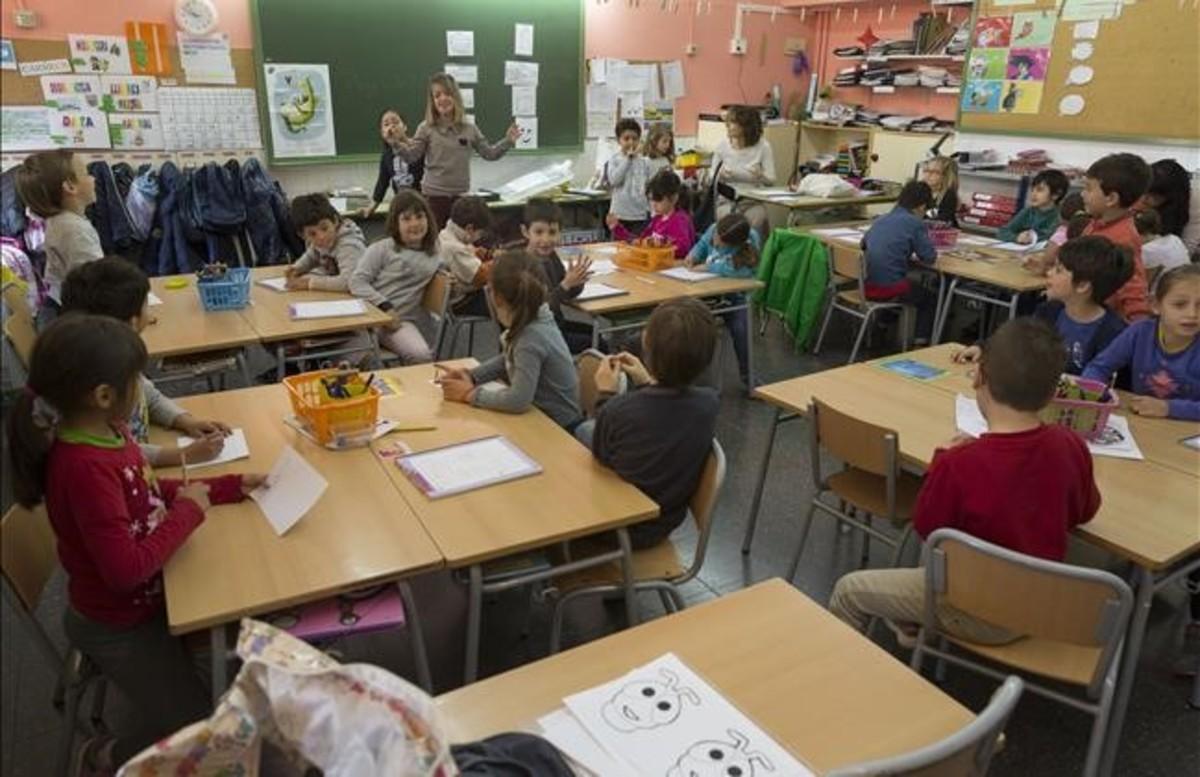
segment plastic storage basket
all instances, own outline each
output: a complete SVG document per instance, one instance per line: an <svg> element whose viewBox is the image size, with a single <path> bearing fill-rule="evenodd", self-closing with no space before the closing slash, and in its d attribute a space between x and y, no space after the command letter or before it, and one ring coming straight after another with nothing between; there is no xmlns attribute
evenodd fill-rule
<svg viewBox="0 0 1200 777"><path fill-rule="evenodd" d="M294 414L302 421L320 444L327 445L334 442L339 447L359 441L364 443L371 439L377 423L380 392L375 387L366 387L365 393L349 398L331 397L322 380L328 376L343 374L342 370L328 369L286 377L283 382L287 390ZM356 373L346 383L351 389L365 385L361 375Z"/></svg>
<svg viewBox="0 0 1200 777"><path fill-rule="evenodd" d="M618 266L625 269L653 272L673 267L676 261L675 254L675 247L671 245L651 245L638 242L632 244L620 246L617 251L614 262Z"/></svg>
<svg viewBox="0 0 1200 777"><path fill-rule="evenodd" d="M1067 375L1061 377L1056 395L1039 415L1044 422L1057 424L1068 427L1086 439L1095 440L1100 438L1106 428L1109 416L1120 405L1117 396L1103 382Z"/></svg>
<svg viewBox="0 0 1200 777"><path fill-rule="evenodd" d="M229 268L221 279L199 279L196 285L203 307L207 311L235 310L244 308L249 304L251 281L251 270L247 268Z"/></svg>
<svg viewBox="0 0 1200 777"><path fill-rule="evenodd" d="M957 243L959 235L958 229L944 222L932 222L927 225L927 231L936 249L945 249L954 248Z"/></svg>

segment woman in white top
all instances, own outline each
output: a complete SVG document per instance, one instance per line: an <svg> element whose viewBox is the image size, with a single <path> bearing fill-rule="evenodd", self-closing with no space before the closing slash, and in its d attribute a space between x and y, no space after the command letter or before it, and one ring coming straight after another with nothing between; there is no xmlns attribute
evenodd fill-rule
<svg viewBox="0 0 1200 777"><path fill-rule="evenodd" d="M747 106L734 106L728 110L726 117L727 139L722 141L714 152L711 164L724 195L728 193L726 186L735 190L740 187L755 188L773 185L777 179L772 149L768 141L763 138L763 123L758 110ZM718 201L717 216L721 217L732 209L733 201L728 196L722 196ZM747 215L753 224L765 220L765 208L761 214Z"/></svg>

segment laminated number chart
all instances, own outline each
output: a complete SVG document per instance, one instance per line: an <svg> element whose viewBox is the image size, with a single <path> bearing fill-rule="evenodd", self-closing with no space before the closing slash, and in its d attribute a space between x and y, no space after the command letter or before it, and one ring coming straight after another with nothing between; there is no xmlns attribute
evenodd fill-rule
<svg viewBox="0 0 1200 777"><path fill-rule="evenodd" d="M160 87L157 93L164 143L167 150L195 150L262 149L256 97L253 89L227 88Z"/></svg>

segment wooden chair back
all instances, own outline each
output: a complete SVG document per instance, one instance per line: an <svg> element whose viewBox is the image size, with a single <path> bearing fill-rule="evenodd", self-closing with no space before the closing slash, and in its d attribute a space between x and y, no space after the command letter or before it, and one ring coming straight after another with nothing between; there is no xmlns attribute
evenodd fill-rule
<svg viewBox="0 0 1200 777"><path fill-rule="evenodd" d="M810 418L818 446L825 449L849 466L877 475L885 477L894 472L897 465L898 436L895 431L866 422L839 411L818 399L813 398L810 414ZM819 467L814 460L814 472Z"/></svg>
<svg viewBox="0 0 1200 777"><path fill-rule="evenodd" d="M27 611L31 613L35 610L45 587L57 565L56 544L55 536L43 506L31 510L14 504L0 519L0 565L5 580Z"/></svg>
<svg viewBox="0 0 1200 777"><path fill-rule="evenodd" d="M12 345L17 356L27 371L30 365L33 346L36 339L36 324L24 294L16 283L8 283L3 290L4 303L8 310L8 315L4 322L4 333Z"/></svg>
<svg viewBox="0 0 1200 777"><path fill-rule="evenodd" d="M594 417L599 392L596 383L596 372L603 358L603 354L590 349L575 356L575 362L579 387L581 409L586 419Z"/></svg>
<svg viewBox="0 0 1200 777"><path fill-rule="evenodd" d="M451 285L450 275L440 271L435 273L426 285L422 300L422 307L430 314L439 320L443 318L449 308Z"/></svg>
<svg viewBox="0 0 1200 777"><path fill-rule="evenodd" d="M832 274L838 277L839 282L851 281L858 282L862 274L862 251L858 249L835 244L829 247L830 253L830 269Z"/></svg>
<svg viewBox="0 0 1200 777"><path fill-rule="evenodd" d="M723 450L718 442L714 438L711 452L707 458L697 487L689 502L689 511L696 523L699 534L704 537L711 526L715 505L725 478L726 462Z"/></svg>

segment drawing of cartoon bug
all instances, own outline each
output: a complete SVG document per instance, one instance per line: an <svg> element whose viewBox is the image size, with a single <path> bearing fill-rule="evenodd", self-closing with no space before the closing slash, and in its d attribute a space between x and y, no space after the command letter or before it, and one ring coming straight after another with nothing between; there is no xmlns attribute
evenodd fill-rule
<svg viewBox="0 0 1200 777"><path fill-rule="evenodd" d="M764 771L775 772L774 767L763 753L746 751L750 739L737 730L728 728L727 732L733 741L705 740L693 744L667 773L666 777L753 777L762 773L755 768L757 763Z"/></svg>
<svg viewBox="0 0 1200 777"><path fill-rule="evenodd" d="M684 699L698 706L700 702L699 696L690 688L679 688L679 678L670 670L660 669L659 673L664 680L638 680L625 685L602 707L601 714L606 723L618 731L626 733L654 728L672 723L680 716Z"/></svg>

